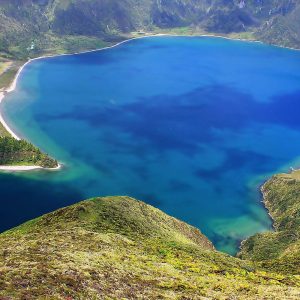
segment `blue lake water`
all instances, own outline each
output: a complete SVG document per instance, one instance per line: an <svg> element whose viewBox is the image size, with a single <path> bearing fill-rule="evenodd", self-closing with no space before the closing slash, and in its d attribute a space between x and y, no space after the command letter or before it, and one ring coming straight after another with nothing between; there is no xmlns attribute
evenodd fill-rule
<svg viewBox="0 0 300 300"><path fill-rule="evenodd" d="M8 95L1 108L9 124L21 135L64 163L64 170L57 172L37 171L19 174L0 174L1 202L0 229L4 230L46 212L93 196L116 195L130 195L155 206L172 215L200 228L215 244L218 249L232 253L236 252L240 241L253 233L270 229L271 222L261 203L259 185L270 175L300 165L300 52L260 44L205 37L154 37L130 41L112 49L78 55L56 57L36 61L26 66L20 77L16 90Z"/></svg>

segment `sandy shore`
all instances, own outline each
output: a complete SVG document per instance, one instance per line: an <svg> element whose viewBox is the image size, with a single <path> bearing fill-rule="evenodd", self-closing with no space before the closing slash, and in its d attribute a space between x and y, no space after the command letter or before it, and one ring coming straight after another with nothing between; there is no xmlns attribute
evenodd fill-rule
<svg viewBox="0 0 300 300"><path fill-rule="evenodd" d="M27 171L31 170L42 169L41 167L37 166L0 166L0 170L3 171L13 171L11 172L20 171Z"/></svg>
<svg viewBox="0 0 300 300"><path fill-rule="evenodd" d="M6 130L7 131L9 132L11 136L15 138L16 140L20 140L20 139L12 130L8 125L4 119L0 110L0 122ZM0 105L5 96L4 92L3 92L1 93L0 94Z"/></svg>
<svg viewBox="0 0 300 300"><path fill-rule="evenodd" d="M54 168L45 168L38 166L0 166L0 171L17 172L24 171L41 170L46 170L53 171L60 170L62 167L63 166L59 164L58 167Z"/></svg>

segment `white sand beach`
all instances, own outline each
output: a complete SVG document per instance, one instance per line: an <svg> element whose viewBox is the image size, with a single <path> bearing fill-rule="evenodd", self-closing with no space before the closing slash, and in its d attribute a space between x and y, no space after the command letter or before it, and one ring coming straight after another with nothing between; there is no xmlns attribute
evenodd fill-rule
<svg viewBox="0 0 300 300"><path fill-rule="evenodd" d="M20 139L17 135L17 134L13 132L13 131L8 125L4 119L0 110L0 122L3 126L10 134L13 137L17 140L21 140ZM0 94L0 105L5 96L4 92L3 92L1 93Z"/></svg>
<svg viewBox="0 0 300 300"><path fill-rule="evenodd" d="M41 167L37 166L0 166L0 170L3 171L13 171L11 172L20 171L27 171L31 170L42 169Z"/></svg>
<svg viewBox="0 0 300 300"><path fill-rule="evenodd" d="M61 163L60 165L59 163L58 167L54 168L45 168L38 166L0 166L0 171L17 172L27 171L38 170L44 170L53 171L60 170L62 167Z"/></svg>

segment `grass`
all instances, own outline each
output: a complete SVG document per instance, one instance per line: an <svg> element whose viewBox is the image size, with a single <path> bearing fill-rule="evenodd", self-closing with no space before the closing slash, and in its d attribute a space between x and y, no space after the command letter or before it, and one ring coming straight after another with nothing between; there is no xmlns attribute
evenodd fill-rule
<svg viewBox="0 0 300 300"><path fill-rule="evenodd" d="M280 174L276 176L283 178L292 179L300 180L300 170L296 170L288 174Z"/></svg>
<svg viewBox="0 0 300 300"><path fill-rule="evenodd" d="M0 138L3 137L9 137L10 135L3 125L0 123Z"/></svg>
<svg viewBox="0 0 300 300"><path fill-rule="evenodd" d="M298 277L273 272L265 272L250 261L243 261L215 251L205 236L198 230L165 214L157 209L128 197L108 197L88 200L60 210L31 221L0 235L0 297L10 297L14 299L207 299L298 299L300 293Z"/></svg>
<svg viewBox="0 0 300 300"><path fill-rule="evenodd" d="M247 40L251 41L256 40L254 33L250 31L246 32L234 33L227 34L223 33L216 33L208 32L202 29L203 28L193 27L186 27L170 28L166 29L156 28L154 27L151 32L146 32L146 34L158 34L160 33L173 35L192 36L210 35L221 36L234 39L238 39ZM139 36L145 34L144 32L136 32L132 33L135 36Z"/></svg>
<svg viewBox="0 0 300 300"><path fill-rule="evenodd" d="M300 172L297 171L290 174L280 174L273 177L264 185L262 189L264 196L264 201L267 208L274 221L275 232L271 232L258 234L247 240L243 245L240 257L257 261L265 268L290 274L300 274L300 242L299 238L300 226Z"/></svg>
<svg viewBox="0 0 300 300"><path fill-rule="evenodd" d="M243 32L239 33L233 33L229 34L228 38L229 37L235 39L249 40L250 41L257 40L257 39L254 33L252 32Z"/></svg>
<svg viewBox="0 0 300 300"><path fill-rule="evenodd" d="M63 36L59 36L49 33L45 37L35 41L35 46L36 46L35 50L30 53L30 57L35 57L45 55L53 55L71 53L75 53L90 50L99 49L110 45L110 43L98 38L82 36L69 36L67 35Z"/></svg>
<svg viewBox="0 0 300 300"><path fill-rule="evenodd" d="M23 61L11 61L8 63L4 63L7 65L3 66L2 64L2 73L0 70L0 91L3 90L7 89L10 86L14 79L19 69L24 63Z"/></svg>
<svg viewBox="0 0 300 300"><path fill-rule="evenodd" d="M12 64L12 62L10 61L3 61L1 62L0 60L0 75L4 73Z"/></svg>

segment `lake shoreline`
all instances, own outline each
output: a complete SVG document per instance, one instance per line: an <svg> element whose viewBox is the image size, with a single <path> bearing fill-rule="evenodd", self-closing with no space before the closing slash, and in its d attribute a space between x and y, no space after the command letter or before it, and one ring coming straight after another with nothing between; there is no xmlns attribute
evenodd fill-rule
<svg viewBox="0 0 300 300"><path fill-rule="evenodd" d="M0 122L8 133L14 138L17 140L21 140L21 139L9 126L4 119L2 114L0 110ZM0 105L5 97L5 93L7 92L1 92L0 95Z"/></svg>
<svg viewBox="0 0 300 300"><path fill-rule="evenodd" d="M34 61L43 59L52 58L63 56L79 55L82 54L89 53L111 49L119 46L123 44L134 40L146 38L157 37L183 37L194 38L205 37L227 39L227 40L238 41L256 43L264 44L264 42L256 40L237 38L219 35L210 34L188 35L173 34L163 33L158 33L156 34L152 34L129 38L115 44L101 48L79 52L71 53L58 54L48 55L44 55L34 58L30 59L21 66L18 71L9 87L0 92L0 105L3 100L7 94L13 92L16 88L18 80L24 68L29 64ZM22 140L9 126L5 120L2 114L0 108L0 122L11 135L18 140ZM300 51L300 49L288 47L277 45L272 45L272 46L296 51Z"/></svg>
<svg viewBox="0 0 300 300"><path fill-rule="evenodd" d="M48 55L44 55L30 59L21 66L18 71L9 87L0 92L0 105L3 100L7 94L13 92L16 88L19 78L24 68L29 64L34 61L49 58L53 58L57 57L64 56L78 55L88 53L111 49L119 46L123 44L134 40L146 38L163 36L168 37L186 37L190 38L205 37L226 39L228 40L246 42L257 43L264 44L264 42L257 40L246 39L230 37L226 36L211 34L188 35L174 34L166 33L148 34L144 34L146 35L129 38L115 44L106 47L90 50L80 52L59 54ZM17 140L21 140L21 138L10 128L2 114L0 108L0 122L8 132L11 136ZM300 51L300 49L288 47L277 45L270 45L275 47L297 51Z"/></svg>
<svg viewBox="0 0 300 300"><path fill-rule="evenodd" d="M67 56L76 55L93 52L109 49L116 47L120 45L131 41L132 40L150 37L160 37L158 36L167 37L178 37L199 38L203 37L214 38L219 38L237 41L253 42L263 44L262 42L258 41L244 39L240 39L221 36L210 35L188 36L181 35L161 34L152 35L136 37L122 41L114 45L93 50L75 53L66 54L52 55L46 55L28 60L18 71L13 81L10 86L3 94L1 100L5 97L6 93L12 92L17 88L17 84L21 74L24 68L31 62L36 60L49 58L53 58L61 56ZM11 171L29 171L39 169L43 169L43 168L36 166L2 166L2 169L0 166L0 170ZM249 46L246 43L245 47ZM59 168L54 169L60 169Z"/></svg>

